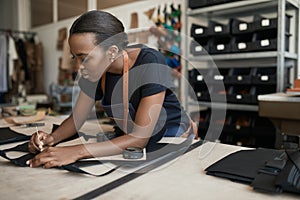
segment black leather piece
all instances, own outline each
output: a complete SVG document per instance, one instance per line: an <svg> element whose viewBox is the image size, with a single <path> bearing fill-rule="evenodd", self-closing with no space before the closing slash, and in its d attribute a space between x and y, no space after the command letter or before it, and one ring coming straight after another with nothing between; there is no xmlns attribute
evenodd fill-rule
<svg viewBox="0 0 300 200"><path fill-rule="evenodd" d="M175 154L179 156L187 150L191 145L192 140L194 135L191 134L186 141L180 144L163 144L157 143L151 146L151 149L146 149L149 154L147 154L147 160L129 161L123 160L117 161L113 161L109 160L105 161L101 161L95 160L91 161L87 160L80 160L74 163L67 165L59 167L59 168L74 172L87 174L95 176L103 176L108 174L114 171L118 168L123 165L129 165L137 166L158 158L160 158L168 154ZM6 154L6 152L13 151L28 152L28 142L26 142L11 148L3 150L0 150L0 156L8 160L9 160L17 166L26 167L26 161L34 157L34 154L29 153L18 158L13 158L15 159L9 158ZM106 162L116 164L116 168L109 169L105 172L101 174L92 174L88 172L81 169L81 167L100 164L104 163ZM86 135L83 133L79 133L65 140L66 141L77 138L79 136L83 136L86 140L93 136ZM59 127L58 125L54 125L52 131Z"/></svg>
<svg viewBox="0 0 300 200"><path fill-rule="evenodd" d="M212 165L205 169L208 175L214 175L220 177L228 178L231 180L239 182L246 182L250 184L254 179L257 175L260 169L264 167L266 162L272 158L278 157L285 151L259 148L254 150L243 150L233 153L218 161Z"/></svg>
<svg viewBox="0 0 300 200"><path fill-rule="evenodd" d="M78 173L82 173L95 176L98 177L104 176L114 171L120 167L121 166L117 166L101 174L93 174L83 170L80 168L83 167L93 165L95 165L104 164L99 161L95 160L91 161L78 161L74 163L60 167L61 168L69 171Z"/></svg>
<svg viewBox="0 0 300 200"><path fill-rule="evenodd" d="M298 164L299 164L300 154L299 150L293 152L281 150L258 148L260 149L248 150L242 150L231 154L213 164L206 169L208 175L211 175L229 179L235 181L250 184L255 190L273 193L280 193L285 192L300 193L300 172Z"/></svg>
<svg viewBox="0 0 300 200"><path fill-rule="evenodd" d="M257 175L251 184L255 191L256 190L262 191L264 192L281 193L282 193L282 188L279 186L275 185L276 177L276 175L267 174L263 173L261 173Z"/></svg>
<svg viewBox="0 0 300 200"><path fill-rule="evenodd" d="M0 156L6 159L11 161L13 163L18 166L24 167L29 166L26 164L27 160L31 159L36 155L29 153L28 152L28 142L26 142L11 148L3 150L0 150ZM22 152L26 152L29 154L26 154L20 157L16 158L11 158L7 156L6 152L10 152L11 151L17 151Z"/></svg>
<svg viewBox="0 0 300 200"><path fill-rule="evenodd" d="M29 166L25 163L30 159L32 159L35 155L36 154L28 153L28 141L13 147L4 150L0 150L0 156L10 161L14 164L21 167L27 167ZM79 168L82 167L92 165L101 164L103 164L98 161L77 161L77 162L64 166L58 168L70 171L79 173L83 173L95 176L103 176L108 174L116 170L119 166L118 166L107 171L102 174L92 174L81 169ZM5 153L12 151L24 152L28 154L26 154L17 158L11 158ZM63 141L67 141L78 138L79 136L83 136L86 140L93 136L86 135L83 133L79 133ZM19 136L19 134L6 128L6 136L8 136L12 138L15 136ZM54 124L52 130L52 132L60 126ZM30 140L30 136L26 136L27 141L29 138ZM19 141L15 139L12 141L14 142Z"/></svg>
<svg viewBox="0 0 300 200"><path fill-rule="evenodd" d="M299 171L300 169L300 151L298 150L294 151L287 151L287 154L289 158L298 169Z"/></svg>
<svg viewBox="0 0 300 200"><path fill-rule="evenodd" d="M282 171L276 178L275 185L281 187L283 191L289 192L296 193L300 194L300 178L299 180L300 171L298 171L296 166L289 160L286 165L286 166Z"/></svg>
<svg viewBox="0 0 300 200"><path fill-rule="evenodd" d="M28 142L26 142L11 148L3 150L0 150L0 156L10 161L14 164L21 167L27 167L29 166L25 163L30 159L31 159L36 155L34 154L28 153L20 157L16 158L11 158L7 156L6 152L15 151L24 152L28 152ZM108 170L105 172L101 174L93 174L85 171L79 168L81 167L99 164L103 164L101 162L94 160L96 161L78 161L74 163L67 165L59 167L61 169L67 170L72 172L81 173L87 174L95 176L103 176L108 174L116 170L119 166L116 167Z"/></svg>
<svg viewBox="0 0 300 200"><path fill-rule="evenodd" d="M30 136L29 136L19 133L16 132L11 130L10 128L0 128L0 145L14 142L23 141L30 139Z"/></svg>

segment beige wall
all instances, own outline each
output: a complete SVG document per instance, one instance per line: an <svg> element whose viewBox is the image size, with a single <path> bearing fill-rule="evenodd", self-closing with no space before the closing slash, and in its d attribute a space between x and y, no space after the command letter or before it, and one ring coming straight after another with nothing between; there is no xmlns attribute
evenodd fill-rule
<svg viewBox="0 0 300 200"><path fill-rule="evenodd" d="M45 82L45 86L48 87L52 82L57 83L58 69L59 62L57 61L62 54L62 52L56 50L56 42L58 35L58 29L65 27L69 28L76 17L73 18L64 20L32 29L34 31L38 33L39 39L43 42L44 48L44 66L45 70L44 72ZM149 0L145 1L140 1L106 9L120 19L124 24L127 31L130 25L130 17L132 12L138 12L139 22L139 28L148 27L152 26L155 24L147 18L144 14L144 12L154 7L158 7L160 4L162 8L165 4L169 5L171 1L167 0ZM91 11L93 8L97 4L93 4L92 0L87 1L90 3L88 7ZM183 0L173 0L172 2L176 5L179 3L184 2ZM46 88L48 92L49 88Z"/></svg>

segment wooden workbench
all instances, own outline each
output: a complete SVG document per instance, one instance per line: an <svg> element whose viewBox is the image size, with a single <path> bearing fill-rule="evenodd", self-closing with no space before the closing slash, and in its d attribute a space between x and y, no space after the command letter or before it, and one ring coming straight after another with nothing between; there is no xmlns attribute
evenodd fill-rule
<svg viewBox="0 0 300 200"><path fill-rule="evenodd" d="M28 199L32 200L37 199L92 199L118 199L122 200L129 199L224 199L254 199L271 200L283 199L287 200L292 199L299 199L299 197L289 194L273 195L261 193L254 191L251 186L232 182L228 180L206 175L204 169L213 163L231 153L245 148L241 147L209 142L195 148L189 151L178 158L164 164L160 164L147 173L131 173L125 169L117 170L103 177L98 177L70 172L64 170L22 167L18 167L12 164L7 160L0 158L0 199ZM0 145L0 149L4 149L16 145L16 143Z"/></svg>
<svg viewBox="0 0 300 200"><path fill-rule="evenodd" d="M268 117L279 130L276 136L276 142L275 146L278 148L289 148L284 145L283 139L284 135L289 135L300 136L300 94L278 93L272 93L274 94L260 95L258 96L259 106L259 115L264 117ZM300 139L299 143L298 147L300 147Z"/></svg>

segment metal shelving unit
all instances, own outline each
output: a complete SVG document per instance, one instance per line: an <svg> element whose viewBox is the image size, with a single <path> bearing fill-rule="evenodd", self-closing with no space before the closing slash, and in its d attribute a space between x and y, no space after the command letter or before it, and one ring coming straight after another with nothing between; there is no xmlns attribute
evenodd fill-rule
<svg viewBox="0 0 300 200"><path fill-rule="evenodd" d="M285 75L284 71L286 67L292 67L294 71L293 75L295 79L300 77L299 71L300 61L300 30L299 26L300 16L299 17L300 9L300 2L297 0L243 0L195 9L188 8L188 0L185 0L185 6L187 11L184 18L185 26L185 32L188 37L190 35L189 30L190 22L189 18L200 18L204 19L219 18L242 17L250 14L263 13L261 14L270 13L276 13L278 19L277 50L275 51L239 53L197 56L191 56L189 53L189 43L185 40L185 50L184 54L186 59L182 74L187 81L188 78L189 62L208 62L213 61L217 66L234 67L234 65L241 67L255 61L255 64L262 66L266 66L270 65L277 66L277 85L276 92L283 92L284 90ZM285 19L286 12L294 9L294 13L293 17L295 22L294 24L295 28L292 33L295 40L294 52L285 51L285 28L286 24ZM188 98L188 86L186 86L185 81L182 81L181 86L181 95L186 98L182 99L183 104L188 111L190 111L189 107L193 104L198 104L201 106L211 106L210 102L191 102L190 98ZM258 110L253 105L245 105L227 104L227 108L230 108L240 110ZM217 105L222 108L221 103Z"/></svg>
<svg viewBox="0 0 300 200"><path fill-rule="evenodd" d="M186 59L182 69L181 93L183 97L182 102L188 112L192 114L198 114L193 111L202 113L202 119L199 114L199 132L205 139L212 140L218 139L224 143L246 145L268 146L273 146L273 135L277 131L268 120L263 118L258 115L258 106L256 97L260 94L278 92L284 92L287 86L293 83L293 79L300 78L300 30L299 26L300 16L300 0L236 0L231 2L203 7L194 9L188 8L188 4L189 0L185 0L186 11L184 19L185 33L187 36L191 36L191 29L193 23L193 31L200 27L204 34L200 37L203 41L204 46L200 48L201 53L197 52L194 48L199 46L193 43L189 37L184 41L184 55ZM250 43L255 41L257 43L256 37L259 31L256 19L261 19L260 15L269 19L276 19L277 23L277 35L273 36L275 42L273 47L266 50L251 48L253 49L245 51L234 50L235 41L237 37L241 37L237 31L228 30L226 26L231 26L231 23L241 20L255 24L249 31L253 37ZM218 43L214 43L218 34L215 34L214 24L219 25L218 22L225 25L223 38L229 37L229 43L224 42L229 48L224 51L219 52L215 50ZM257 82L259 71L267 71L272 69L268 77L272 77L272 81L269 85L264 82ZM189 69L196 96L192 98L191 89L185 80L189 80ZM234 78L239 77L239 72L243 77L243 72L250 73L245 76L244 82L235 82ZM286 25L290 25L291 36L286 36ZM225 88L215 88L220 82L223 79ZM214 130L215 126L222 126L220 135ZM206 54L202 49L208 48L212 55ZM227 100L221 98L219 94L226 94ZM218 67L221 77L216 71L215 67ZM276 31L273 25L272 34ZM262 47L262 45L255 45L256 48ZM192 32L196 38L198 33ZM192 70L194 67L201 70ZM292 16L291 18L285 16L287 15ZM240 130L240 123L243 127ZM209 134L209 138L206 138L207 134Z"/></svg>

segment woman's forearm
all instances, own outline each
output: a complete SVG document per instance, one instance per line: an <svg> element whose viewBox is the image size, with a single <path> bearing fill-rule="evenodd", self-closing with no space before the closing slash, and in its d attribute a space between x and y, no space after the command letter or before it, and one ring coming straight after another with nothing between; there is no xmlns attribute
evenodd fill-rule
<svg viewBox="0 0 300 200"><path fill-rule="evenodd" d="M54 140L54 144L56 144L61 141L72 136L77 132L76 129L72 113L67 119L63 121L61 125L52 133L51 134Z"/></svg>
<svg viewBox="0 0 300 200"><path fill-rule="evenodd" d="M80 150L80 153L81 159L84 158L99 157L108 156L112 155L119 154L128 147L135 147L144 148L149 140L145 138L144 139L140 138L138 138L130 134L122 136L121 136L109 141L94 143L84 144L82 147L84 148Z"/></svg>
<svg viewBox="0 0 300 200"><path fill-rule="evenodd" d="M55 144L71 136L72 136L79 130L86 120L91 111L93 106L94 106L94 99L91 98L81 91L73 110L72 114L65 120L63 122L58 129L54 131L51 135L53 136Z"/></svg>

